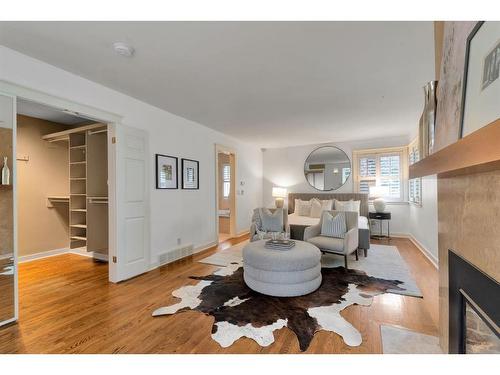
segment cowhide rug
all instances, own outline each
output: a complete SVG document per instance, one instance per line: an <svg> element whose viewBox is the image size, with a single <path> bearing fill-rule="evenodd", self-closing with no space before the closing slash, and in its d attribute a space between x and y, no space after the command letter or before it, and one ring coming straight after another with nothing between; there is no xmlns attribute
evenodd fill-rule
<svg viewBox="0 0 500 375"><path fill-rule="evenodd" d="M400 287L401 281L384 279L367 276L365 272L339 267L322 269L322 283L319 289L305 296L293 297L273 297L258 293L247 287L243 279L243 268L240 263L234 263L217 271L212 275L190 278L196 280L201 280L197 284L185 286L171 293L182 300L176 304L160 308L153 312L153 316L168 315L189 310L194 310L215 317L211 337L223 347L228 347L241 337L248 337L262 346L267 346L274 342L274 330L287 326L297 335L301 351L306 351L315 333L320 330L332 331L340 335L348 346L359 346L362 341L361 334L339 314L343 309L354 304L369 306L374 296Z"/></svg>

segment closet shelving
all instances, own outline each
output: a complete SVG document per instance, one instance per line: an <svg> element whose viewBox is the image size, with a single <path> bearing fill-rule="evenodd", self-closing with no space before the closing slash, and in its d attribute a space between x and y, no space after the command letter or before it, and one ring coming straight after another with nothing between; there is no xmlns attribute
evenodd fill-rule
<svg viewBox="0 0 500 375"><path fill-rule="evenodd" d="M93 251L101 253L107 253L108 241L108 213L107 166L107 126L102 124L94 124L46 135L41 137L49 142L62 141L67 141L69 154L69 197L48 197L49 201L55 203L64 201L69 203L69 235L70 248L86 248L88 252Z"/></svg>

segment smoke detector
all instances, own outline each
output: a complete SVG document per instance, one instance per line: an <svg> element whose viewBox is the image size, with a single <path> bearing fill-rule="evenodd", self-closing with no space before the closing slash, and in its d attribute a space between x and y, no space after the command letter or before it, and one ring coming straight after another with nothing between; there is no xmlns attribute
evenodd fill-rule
<svg viewBox="0 0 500 375"><path fill-rule="evenodd" d="M128 44L124 42L114 42L113 47L114 51L118 54L127 57L132 57L134 53L134 48Z"/></svg>

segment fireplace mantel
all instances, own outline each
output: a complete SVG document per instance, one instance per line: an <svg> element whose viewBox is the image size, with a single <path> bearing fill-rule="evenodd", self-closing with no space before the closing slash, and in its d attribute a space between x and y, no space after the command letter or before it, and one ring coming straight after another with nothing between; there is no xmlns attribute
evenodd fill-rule
<svg viewBox="0 0 500 375"><path fill-rule="evenodd" d="M441 176L449 176L482 172L500 169L500 119L497 120L450 145L432 154L409 167L409 179L437 174Z"/></svg>

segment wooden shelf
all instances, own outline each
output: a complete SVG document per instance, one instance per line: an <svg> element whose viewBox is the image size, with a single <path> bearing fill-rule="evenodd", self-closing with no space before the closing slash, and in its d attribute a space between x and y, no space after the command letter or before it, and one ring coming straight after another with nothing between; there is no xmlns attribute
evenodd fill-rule
<svg viewBox="0 0 500 375"><path fill-rule="evenodd" d="M71 236L71 240L73 240L86 241L87 239L86 237L80 236Z"/></svg>
<svg viewBox="0 0 500 375"><path fill-rule="evenodd" d="M443 177L468 173L474 173L500 169L500 119L497 120L452 144L432 154L409 167L409 179L437 174Z"/></svg>
<svg viewBox="0 0 500 375"><path fill-rule="evenodd" d="M76 162L71 162L68 164L73 165L86 164L86 161L80 161Z"/></svg>
<svg viewBox="0 0 500 375"><path fill-rule="evenodd" d="M46 198L51 201L64 201L69 202L69 196L50 196Z"/></svg>
<svg viewBox="0 0 500 375"><path fill-rule="evenodd" d="M84 132L88 130L107 129L106 125L101 123L96 123L94 124L86 125L76 128L66 130L59 132L49 134L42 136L42 139L49 141L54 140L58 140L67 139L69 136L71 134Z"/></svg>
<svg viewBox="0 0 500 375"><path fill-rule="evenodd" d="M86 180L86 178L84 177L74 177L70 178L70 180Z"/></svg>
<svg viewBox="0 0 500 375"><path fill-rule="evenodd" d="M82 149L86 148L86 145L80 145L76 146L71 146L70 149Z"/></svg>
<svg viewBox="0 0 500 375"><path fill-rule="evenodd" d="M71 224L70 227L80 228L85 229L87 228L87 225L83 224Z"/></svg>
<svg viewBox="0 0 500 375"><path fill-rule="evenodd" d="M87 212L87 210L85 209L72 209L69 211L74 212Z"/></svg>

